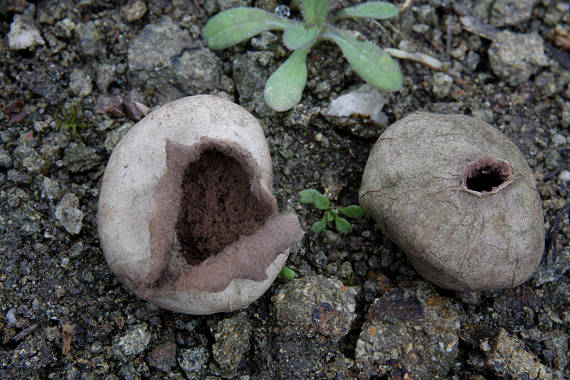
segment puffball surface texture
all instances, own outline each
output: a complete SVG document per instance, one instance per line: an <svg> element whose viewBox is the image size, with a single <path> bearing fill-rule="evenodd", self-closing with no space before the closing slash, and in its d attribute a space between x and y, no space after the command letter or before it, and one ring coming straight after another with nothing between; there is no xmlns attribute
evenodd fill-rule
<svg viewBox="0 0 570 380"><path fill-rule="evenodd" d="M231 311L248 305L264 293L279 273L289 254L288 248L300 240L303 234L296 215L292 213L279 214L272 192L272 168L271 159L263 131L257 120L240 106L215 96L199 95L176 100L155 110L134 126L114 149L106 168L101 188L98 209L98 225L100 240L107 262L122 283L137 296L161 307L172 311L197 315Z"/></svg>
<svg viewBox="0 0 570 380"><path fill-rule="evenodd" d="M416 112L389 126L375 144L367 161L359 194L359 203L379 224L384 235L394 242L403 250L414 267L423 277L441 287L459 291L471 291L514 287L527 280L539 265L544 249L544 226L541 202L533 174L519 149L502 133L483 121L465 115L446 115Z"/></svg>

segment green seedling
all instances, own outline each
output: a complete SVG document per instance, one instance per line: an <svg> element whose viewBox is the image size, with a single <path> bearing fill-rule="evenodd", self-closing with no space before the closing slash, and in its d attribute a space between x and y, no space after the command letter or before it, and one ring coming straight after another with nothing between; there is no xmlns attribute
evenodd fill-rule
<svg viewBox="0 0 570 380"><path fill-rule="evenodd" d="M345 57L357 74L369 84L383 91L396 91L402 87L402 75L398 65L390 55L373 43L356 39L352 34L333 25L335 21L345 18L387 19L396 16L399 11L397 7L390 3L374 1L343 9L328 17L329 0L298 0L297 3L305 19L305 23L287 19L260 9L243 7L226 10L213 17L204 28L203 35L210 49L224 49L248 39L266 30L283 30L283 42L287 48L293 51L290 57L270 76L265 85L264 98L269 107L277 111L287 111L300 101L307 79L307 57L309 50L321 41L328 40L337 44Z"/></svg>
<svg viewBox="0 0 570 380"><path fill-rule="evenodd" d="M81 111L79 107L75 102L67 109L62 106L59 111L56 115L55 119L60 128L67 129L70 133L73 138L77 140L82 140L81 136L79 133L79 128L90 127L92 124L83 117Z"/></svg>
<svg viewBox="0 0 570 380"><path fill-rule="evenodd" d="M296 273L288 267L286 266L284 266L281 271L279 275L283 278L287 280L290 280L295 278L296 277Z"/></svg>
<svg viewBox="0 0 570 380"><path fill-rule="evenodd" d="M317 209L325 211L323 218L312 225L311 230L316 233L324 231L329 223L334 223L336 230L342 234L346 234L352 231L352 226L350 222L340 215L343 215L349 218L361 218L364 214L364 210L359 206L355 205L351 205L341 208L331 207L329 199L315 189L309 189L299 192L299 202L303 204L313 204Z"/></svg>

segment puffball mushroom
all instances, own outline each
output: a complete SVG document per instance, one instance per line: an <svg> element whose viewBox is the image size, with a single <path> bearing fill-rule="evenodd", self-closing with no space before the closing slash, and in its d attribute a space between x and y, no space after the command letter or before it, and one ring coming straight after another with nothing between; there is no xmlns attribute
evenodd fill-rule
<svg viewBox="0 0 570 380"><path fill-rule="evenodd" d="M544 225L541 204L534 177L521 152L507 137L485 122L463 115L445 115L416 112L389 126L375 144L367 161L359 194L360 205L376 220L385 235L403 250L414 267L425 278L443 288L460 291L471 291L514 287L528 279L539 264L544 248Z"/></svg>
<svg viewBox="0 0 570 380"><path fill-rule="evenodd" d="M271 159L262 128L254 117L238 105L214 96L202 95L183 98L160 107L135 125L113 150L104 174L98 208L98 225L101 244L108 263L121 282L136 295L165 309L188 314L207 314L234 310L250 304L265 292L279 273L288 256L289 247L300 240L303 234L295 213L278 214L276 201L272 194L272 168Z"/></svg>

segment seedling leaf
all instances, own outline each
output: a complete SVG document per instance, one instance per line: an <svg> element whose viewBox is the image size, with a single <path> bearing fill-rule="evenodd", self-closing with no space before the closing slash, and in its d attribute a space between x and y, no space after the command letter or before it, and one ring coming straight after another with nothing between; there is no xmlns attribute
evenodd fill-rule
<svg viewBox="0 0 570 380"><path fill-rule="evenodd" d="M337 13L337 17L345 18L346 17L360 17L378 19L386 19L391 18L395 16L399 13L399 9L394 5L390 3L378 1L374 1L372 2L368 2L352 7L346 8L342 10Z"/></svg>
<svg viewBox="0 0 570 380"><path fill-rule="evenodd" d="M315 40L317 36L319 31L318 27L314 26L309 26L302 24L295 24L286 29L283 36L283 41L287 48L291 50L295 50L300 48L306 45Z"/></svg>
<svg viewBox="0 0 570 380"><path fill-rule="evenodd" d="M363 216L364 215L364 211L360 206L356 205L350 205L340 209L340 212L347 216L351 218L359 218Z"/></svg>
<svg viewBox="0 0 570 380"><path fill-rule="evenodd" d="M301 9L305 20L308 24L314 24L320 26L325 21L328 11L329 0L300 0Z"/></svg>
<svg viewBox="0 0 570 380"><path fill-rule="evenodd" d="M280 274L281 277L288 280L294 279L296 277L296 273L292 270L286 266L284 266L281 271Z"/></svg>
<svg viewBox="0 0 570 380"><path fill-rule="evenodd" d="M332 211L328 211L326 215L327 221L328 222L332 222L334 220L335 216L335 215Z"/></svg>
<svg viewBox="0 0 570 380"><path fill-rule="evenodd" d="M319 233L325 230L326 228L326 222L325 222L322 220L320 220L312 225L311 230L316 233Z"/></svg>
<svg viewBox="0 0 570 380"><path fill-rule="evenodd" d="M214 50L226 48L248 39L266 30L282 30L288 27L291 23L290 21L263 10L254 8L234 8L219 13L208 21L203 32L203 36L209 48Z"/></svg>
<svg viewBox="0 0 570 380"><path fill-rule="evenodd" d="M346 234L350 232L352 230L352 226L348 220L339 216L335 216L335 226L338 232L342 234Z"/></svg>
<svg viewBox="0 0 570 380"><path fill-rule="evenodd" d="M363 78L369 84L383 91L395 91L400 89L402 85L402 75L397 63L384 51L374 44L364 41L360 41L342 31L329 28L323 36L337 43L347 60L359 76Z"/></svg>
<svg viewBox="0 0 570 380"><path fill-rule="evenodd" d="M323 195L319 193L317 194L315 194L314 201L314 206L321 210L328 210L329 208L329 202L328 198Z"/></svg>
<svg viewBox="0 0 570 380"><path fill-rule="evenodd" d="M300 101L307 79L307 74L306 57L310 48L304 48L294 51L290 57L270 76L266 83L264 94L265 101L269 107L276 111L287 111Z"/></svg>
<svg viewBox="0 0 570 380"><path fill-rule="evenodd" d="M314 204L315 194L320 194L317 190L313 189L307 189L299 192L299 202L303 204Z"/></svg>

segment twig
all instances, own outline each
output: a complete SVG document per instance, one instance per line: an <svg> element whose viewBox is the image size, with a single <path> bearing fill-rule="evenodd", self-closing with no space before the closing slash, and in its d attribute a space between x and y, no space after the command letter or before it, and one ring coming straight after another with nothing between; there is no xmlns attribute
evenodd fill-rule
<svg viewBox="0 0 570 380"><path fill-rule="evenodd" d="M384 50L389 53L392 57L411 60L421 63L431 68L436 70L443 71L444 69L443 63L437 59L426 54L420 53L419 52L411 53L400 49L390 48L385 48Z"/></svg>
<svg viewBox="0 0 570 380"><path fill-rule="evenodd" d="M33 324L21 331L12 338L13 341L19 341L23 339L32 332L39 326L35 323Z"/></svg>

